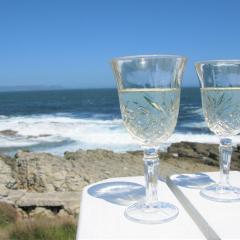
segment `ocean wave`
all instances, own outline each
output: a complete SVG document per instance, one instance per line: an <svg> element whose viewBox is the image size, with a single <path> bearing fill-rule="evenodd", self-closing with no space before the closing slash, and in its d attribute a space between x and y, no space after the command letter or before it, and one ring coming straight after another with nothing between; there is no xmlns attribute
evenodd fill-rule
<svg viewBox="0 0 240 240"><path fill-rule="evenodd" d="M69 149L74 150L81 148L85 149L98 148L104 148L118 151L133 150L137 148L137 146L123 127L120 119L107 120L87 119L78 119L65 116L47 115L37 115L39 116L23 117L10 117L6 119L0 119L0 132L9 129L17 132L17 134L13 136L1 136L1 144L3 148L18 147L30 147L39 145L42 143L51 143L55 142L57 144L62 141L71 139L73 147L65 146L67 148L56 146L61 153ZM46 149L46 151L52 151L56 152L51 144L51 149Z"/></svg>
<svg viewBox="0 0 240 240"><path fill-rule="evenodd" d="M182 127L195 128L197 129L206 128L207 126L206 122L204 121L200 121L196 122L184 122L179 125Z"/></svg>
<svg viewBox="0 0 240 240"><path fill-rule="evenodd" d="M201 116L203 116L203 112L201 107L197 107L197 108L192 110L192 113L197 114Z"/></svg>
<svg viewBox="0 0 240 240"><path fill-rule="evenodd" d="M0 135L0 149L10 149L29 148L30 150L50 152L61 155L66 151L75 151L79 149L92 149L101 148L116 151L127 151L140 149L137 143L132 139L123 126L121 119L105 120L97 119L93 118L85 119L67 116L65 115L36 115L32 116L24 116L0 118L0 132L8 129L18 132L10 136ZM169 144L182 141L209 143L219 143L219 138L212 134L205 133L179 132L177 129L166 143ZM206 126L204 122L198 123L194 123L186 123L185 126L198 127ZM236 136L232 138L235 143L240 142L240 136Z"/></svg>

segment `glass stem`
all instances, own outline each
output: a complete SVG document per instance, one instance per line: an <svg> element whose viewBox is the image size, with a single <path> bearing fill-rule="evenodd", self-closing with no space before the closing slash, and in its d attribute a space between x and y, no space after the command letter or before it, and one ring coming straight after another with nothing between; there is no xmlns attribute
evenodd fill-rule
<svg viewBox="0 0 240 240"><path fill-rule="evenodd" d="M220 176L219 185L223 187L225 186L229 186L230 185L229 180L229 173L231 161L232 151L232 140L228 138L221 138L220 141L219 151L220 155L219 163L220 167Z"/></svg>
<svg viewBox="0 0 240 240"><path fill-rule="evenodd" d="M146 196L145 203L148 205L150 205L158 201L158 183L159 165L159 161L157 149L153 148L146 148L148 149L144 149L144 172L146 184Z"/></svg>

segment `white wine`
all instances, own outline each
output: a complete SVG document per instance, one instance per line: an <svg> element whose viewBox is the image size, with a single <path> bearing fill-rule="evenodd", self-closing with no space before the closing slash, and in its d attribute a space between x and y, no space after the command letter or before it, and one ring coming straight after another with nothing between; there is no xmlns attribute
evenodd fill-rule
<svg viewBox="0 0 240 240"><path fill-rule="evenodd" d="M229 87L225 88L201 88L202 102L203 112L207 123L210 129L216 134L220 136L231 136L236 135L240 133L240 87Z"/></svg>
<svg viewBox="0 0 240 240"><path fill-rule="evenodd" d="M124 124L131 135L139 141L142 145L149 146L156 146L160 143L169 138L175 128L177 120L179 110L180 96L180 89L174 88L145 88L143 89L126 89L119 91L120 106L122 117Z"/></svg>

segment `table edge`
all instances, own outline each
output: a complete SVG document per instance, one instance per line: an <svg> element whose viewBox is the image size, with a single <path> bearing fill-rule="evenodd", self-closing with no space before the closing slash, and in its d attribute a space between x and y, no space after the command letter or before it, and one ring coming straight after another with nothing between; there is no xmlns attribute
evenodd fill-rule
<svg viewBox="0 0 240 240"><path fill-rule="evenodd" d="M216 240L214 239L218 240L221 239L218 235L212 228L205 219L192 204L185 196L181 191L174 183L171 179L171 176L167 176L166 181L166 183L169 188L173 193L183 207L195 223L203 234L207 239Z"/></svg>

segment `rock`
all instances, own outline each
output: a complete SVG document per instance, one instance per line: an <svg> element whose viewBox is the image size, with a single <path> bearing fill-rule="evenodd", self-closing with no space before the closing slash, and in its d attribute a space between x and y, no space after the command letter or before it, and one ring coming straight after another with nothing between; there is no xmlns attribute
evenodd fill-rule
<svg viewBox="0 0 240 240"><path fill-rule="evenodd" d="M65 152L64 157L56 156L46 153L18 152L12 161L15 165L12 168L15 182L9 181L7 187L11 189L27 189L28 191L41 192L80 192L83 187L91 183L112 177L118 177L143 175L143 165L142 161L143 155L142 151L129 152L125 153L116 153L106 150L96 149L98 150L81 150L74 152ZM169 174L179 173L175 171L185 172L190 171L195 171L196 167L191 167L192 160L199 163L204 164L203 156L214 160L217 156L214 149L212 152L211 145L206 146L201 144L183 142L174 144L168 148L168 152L160 152L161 166L161 170L164 178ZM213 165L208 161L204 163L217 166L218 159ZM188 161L188 167L186 168L182 161ZM200 165L198 165L199 171L201 171ZM181 160L181 164L177 163Z"/></svg>
<svg viewBox="0 0 240 240"><path fill-rule="evenodd" d="M23 197L24 197L27 192L25 191L27 190L8 190L5 195L3 199L3 201L10 203L13 205L16 205L16 202L22 198Z"/></svg>
<svg viewBox="0 0 240 240"><path fill-rule="evenodd" d="M64 217L69 217L68 211L67 213L64 209L61 209L57 215L59 217L66 218Z"/></svg>
<svg viewBox="0 0 240 240"><path fill-rule="evenodd" d="M80 192L84 186L111 177L118 177L143 175L143 165L142 161L143 155L142 151L129 152L123 153L116 153L106 150L96 149L98 150L81 150L74 152L65 152L64 157L56 156L46 153L18 152L14 158L4 160L3 163L8 170L8 173L3 173L6 177L3 184L0 184L0 189L16 189L24 189L35 192ZM168 175L184 172L193 172L207 170L219 170L216 168L211 168L212 165L218 167L218 145L214 144L207 144L182 142L173 144L168 148L168 152L163 152L159 153L161 165L160 169L163 179ZM236 169L240 168L240 163L239 158L240 154L237 149L233 154L233 168Z"/></svg>
<svg viewBox="0 0 240 240"><path fill-rule="evenodd" d="M54 218L55 216L55 214L50 210L42 207L38 207L36 208L29 213L29 216L34 218L41 217Z"/></svg>
<svg viewBox="0 0 240 240"><path fill-rule="evenodd" d="M14 185L15 181L14 177L13 179L12 168L7 163L6 165L5 158L2 156L0 156L0 193L5 191L10 187L8 186Z"/></svg>
<svg viewBox="0 0 240 240"><path fill-rule="evenodd" d="M39 135L28 135L27 137L28 139L32 139L42 137L48 137L52 135L48 134L41 134Z"/></svg>
<svg viewBox="0 0 240 240"><path fill-rule="evenodd" d="M67 151L64 153L64 158L68 160L75 160L79 158L80 157L84 156L85 155L86 157L87 153L87 152L81 149L79 149L79 150L75 152L71 152Z"/></svg>
<svg viewBox="0 0 240 240"><path fill-rule="evenodd" d="M213 152L214 151L209 151L209 155L208 153L209 158L213 159L218 161L219 157L219 153Z"/></svg>
<svg viewBox="0 0 240 240"><path fill-rule="evenodd" d="M25 195L25 191L17 190L13 190L9 191L6 191L1 193L0 198L0 203L6 203L17 207L16 205L16 201L17 201L22 197Z"/></svg>
<svg viewBox="0 0 240 240"><path fill-rule="evenodd" d="M238 152L240 152L240 145L237 145L236 150Z"/></svg>
<svg viewBox="0 0 240 240"><path fill-rule="evenodd" d="M29 218L28 214L23 210L21 208L17 208L17 217L21 219L25 219Z"/></svg>
<svg viewBox="0 0 240 240"><path fill-rule="evenodd" d="M64 207L65 210L69 215L73 215L75 218L79 213L80 207L79 203L74 203L76 204L66 204Z"/></svg>
<svg viewBox="0 0 240 240"><path fill-rule="evenodd" d="M168 153L175 154L176 154L180 157L195 158L199 158L199 154L195 151L194 150L193 145L192 143L182 142L180 143L174 143L169 147L168 148Z"/></svg>
<svg viewBox="0 0 240 240"><path fill-rule="evenodd" d="M194 143L180 142L182 143L177 143L173 144L169 147L168 151L173 154L178 154L179 158L178 157L179 160L183 158L196 158L196 160L201 161L205 164L218 167L219 165L219 145L217 144L212 144ZM231 167L232 170L239 170L240 168L240 145L237 145L237 146L233 148Z"/></svg>
<svg viewBox="0 0 240 240"><path fill-rule="evenodd" d="M212 163L214 166L218 165L219 152L217 144L210 144L194 143L182 142L180 143L175 143L171 145L168 149L168 152L172 154L176 154L181 158L195 158L200 161L203 160L204 164L207 157L209 160L212 159ZM209 164L209 161L207 161L206 164Z"/></svg>
<svg viewBox="0 0 240 240"><path fill-rule="evenodd" d="M74 191L79 192L85 185L113 176L122 176L135 175L143 174L143 167L142 162L139 157L129 153L117 154L110 151L102 150L93 150L83 151L84 150L73 153L69 152L65 153L65 158L45 153L18 152L15 159L16 165L15 176L17 183L17 189L26 189L39 192L54 192ZM125 170L127 166L128 171Z"/></svg>
<svg viewBox="0 0 240 240"><path fill-rule="evenodd" d="M20 188L37 191L38 192L43 192L62 191L66 190L65 179L69 171L71 175L71 166L66 166L65 164L66 160L60 157L45 153L39 153L19 152L16 157L16 177L18 188Z"/></svg>
<svg viewBox="0 0 240 240"><path fill-rule="evenodd" d="M16 206L25 209L31 209L37 207L43 207L48 208L57 213L58 212L62 209L64 209L67 213L71 215L75 215L78 214L79 209L80 205L80 198L81 194L77 192L54 192L52 193L27 193L21 198L16 201Z"/></svg>
<svg viewBox="0 0 240 240"><path fill-rule="evenodd" d="M216 164L213 160L212 158L207 157L203 157L204 163L205 164L209 165L210 166L216 166Z"/></svg>
<svg viewBox="0 0 240 240"><path fill-rule="evenodd" d="M16 136L18 132L10 129L8 129L0 131L0 135L7 136Z"/></svg>
<svg viewBox="0 0 240 240"><path fill-rule="evenodd" d="M233 150L232 156L231 169L234 170L239 170L240 168L240 151L239 153L237 149L236 148L234 152Z"/></svg>

